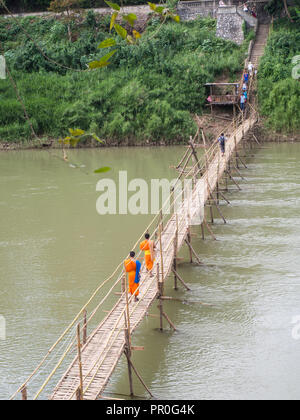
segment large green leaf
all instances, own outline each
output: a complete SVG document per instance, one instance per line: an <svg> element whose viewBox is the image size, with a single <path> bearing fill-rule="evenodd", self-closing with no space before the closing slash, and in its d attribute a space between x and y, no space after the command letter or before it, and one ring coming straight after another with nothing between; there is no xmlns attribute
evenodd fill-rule
<svg viewBox="0 0 300 420"><path fill-rule="evenodd" d="M105 0L105 1L109 7L111 7L113 10L120 11L120 6L118 4Z"/></svg>
<svg viewBox="0 0 300 420"><path fill-rule="evenodd" d="M99 138L95 133L93 133L91 134L94 139L101 143L104 143L104 141Z"/></svg>
<svg viewBox="0 0 300 420"><path fill-rule="evenodd" d="M121 36L121 38L126 39L127 35L127 30L118 24L115 24L114 27L119 36Z"/></svg>
<svg viewBox="0 0 300 420"><path fill-rule="evenodd" d="M173 15L172 18L175 22L180 23L180 16L178 15Z"/></svg>
<svg viewBox="0 0 300 420"><path fill-rule="evenodd" d="M123 19L126 21L133 27L135 23L136 19L137 21L137 16L135 14L131 13L127 14L129 15L125 15L124 14Z"/></svg>
<svg viewBox="0 0 300 420"><path fill-rule="evenodd" d="M76 137L77 137L81 136L85 134L85 131L84 131L80 129L75 129L75 130L70 128L69 131L71 135L71 136Z"/></svg>
<svg viewBox="0 0 300 420"><path fill-rule="evenodd" d="M109 62L93 61L88 64L89 68L92 70L105 67L109 65L111 63Z"/></svg>
<svg viewBox="0 0 300 420"><path fill-rule="evenodd" d="M141 35L138 31L134 30L133 29L133 34L136 39L141 38Z"/></svg>
<svg viewBox="0 0 300 420"><path fill-rule="evenodd" d="M153 3L149 2L148 3L149 7L154 11L155 11L157 6Z"/></svg>
<svg viewBox="0 0 300 420"><path fill-rule="evenodd" d="M99 46L98 47L99 49L103 48L107 48L113 46L117 45L116 44L116 42L113 38L109 38L101 42Z"/></svg>
<svg viewBox="0 0 300 420"><path fill-rule="evenodd" d="M115 54L117 50L116 49L108 53L102 57L101 56L100 60L89 63L89 68L91 69L95 69L105 67L109 65L111 63L107 61Z"/></svg>
<svg viewBox="0 0 300 420"><path fill-rule="evenodd" d="M109 167L100 167L100 168L94 171L94 173L98 174L99 173L105 173L110 171L112 169Z"/></svg>
<svg viewBox="0 0 300 420"><path fill-rule="evenodd" d="M164 7L160 6L159 6L155 8L155 11L160 14L163 14L163 11L166 9Z"/></svg>
<svg viewBox="0 0 300 420"><path fill-rule="evenodd" d="M103 63L108 61L117 51L116 49L108 53L102 57L101 57L99 61Z"/></svg>
<svg viewBox="0 0 300 420"><path fill-rule="evenodd" d="M111 30L114 26L115 25L115 21L118 15L118 12L114 12L112 15L110 25L110 32Z"/></svg>

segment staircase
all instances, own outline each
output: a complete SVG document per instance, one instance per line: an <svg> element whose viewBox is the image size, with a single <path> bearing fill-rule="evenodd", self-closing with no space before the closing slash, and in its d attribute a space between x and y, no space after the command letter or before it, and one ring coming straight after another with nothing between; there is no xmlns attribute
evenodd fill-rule
<svg viewBox="0 0 300 420"><path fill-rule="evenodd" d="M267 24L259 24L256 36L256 38L251 54L250 60L256 69L257 67L258 69L259 61L264 52L265 45L266 45L269 33L269 25Z"/></svg>

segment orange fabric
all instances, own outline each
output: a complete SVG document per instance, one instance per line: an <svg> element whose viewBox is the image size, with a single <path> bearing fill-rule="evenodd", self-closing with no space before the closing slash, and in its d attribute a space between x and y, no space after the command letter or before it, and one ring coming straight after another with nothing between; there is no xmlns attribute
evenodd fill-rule
<svg viewBox="0 0 300 420"><path fill-rule="evenodd" d="M128 274L128 281L129 291L131 294L131 295L135 294L135 296L138 296L139 294L139 290L135 290L137 289L139 285L136 282L135 284L136 268L136 264L134 260L130 259L126 260L124 262L125 269Z"/></svg>
<svg viewBox="0 0 300 420"><path fill-rule="evenodd" d="M153 267L154 262L151 257L149 241L147 240L146 240L142 242L141 241L140 248L143 251L145 251L145 263L148 271L151 271Z"/></svg>

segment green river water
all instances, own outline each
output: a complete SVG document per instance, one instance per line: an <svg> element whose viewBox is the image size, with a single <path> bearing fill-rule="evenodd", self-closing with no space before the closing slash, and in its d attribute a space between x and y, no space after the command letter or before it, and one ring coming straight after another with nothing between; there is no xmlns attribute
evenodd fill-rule
<svg viewBox="0 0 300 420"><path fill-rule="evenodd" d="M197 303L166 302L164 308L179 330L173 333L167 326L162 334L158 329L158 319L147 317L134 335L133 344L146 347L134 353L134 363L155 396L164 399L300 399L300 340L296 340L300 331L300 211L300 144L272 144L255 151L254 156L248 159L248 169L242 169L246 181L239 180L242 192L232 185L227 195L232 205L222 204L222 211L229 222L226 226L217 216L213 229L219 241L213 241L209 235L202 242L200 226L193 227L193 244L205 266L188 264L188 251L184 247L179 254L184 259L178 270L192 290L188 292L181 288L175 293L172 279L166 284L166 294L195 302L206 302L214 306L203 306ZM99 196L95 186L100 177L92 172L101 165L113 167L113 171L102 176L118 179L118 170L128 170L128 179L175 178L174 170L169 167L180 160L184 147L150 149L136 148L74 151L70 160L86 165L82 170L74 169L52 156L60 152L32 151L0 153L0 316L6 320L6 339L0 335L0 399L7 399L31 372L99 284L114 270L151 219L151 215L114 215L100 216L96 211L96 201ZM126 363L122 358L104 395L128 394L128 379ZM29 393L36 391L46 377L43 373L29 388ZM147 398L145 391L135 379L135 394ZM159 313L154 303L150 313Z"/></svg>

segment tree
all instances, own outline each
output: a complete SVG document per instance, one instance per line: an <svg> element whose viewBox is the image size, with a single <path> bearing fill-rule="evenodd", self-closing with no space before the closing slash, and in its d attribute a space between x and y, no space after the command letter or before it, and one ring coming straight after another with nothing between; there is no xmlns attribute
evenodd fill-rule
<svg viewBox="0 0 300 420"><path fill-rule="evenodd" d="M291 22L293 22L293 21L289 12L287 4L287 0L283 0L285 10L288 17Z"/></svg>
<svg viewBox="0 0 300 420"><path fill-rule="evenodd" d="M76 15L80 10L80 9L84 2L84 0L53 0L50 4L50 6L48 10L55 13L61 13L64 18L65 22L67 25L68 31L69 41L72 42L72 33L71 26L72 28L72 23L76 17Z"/></svg>

